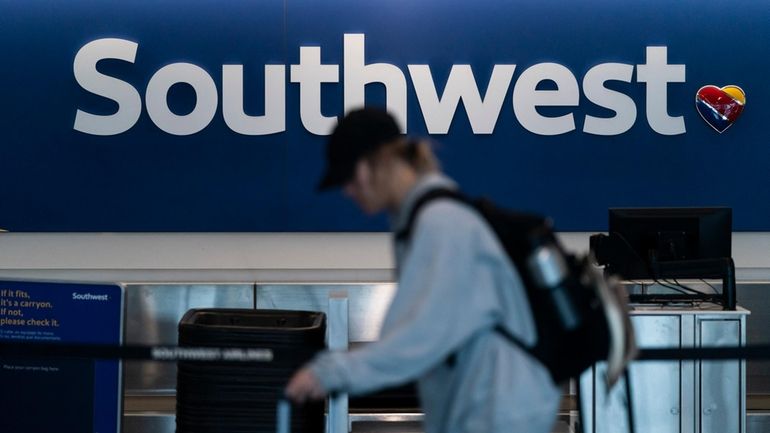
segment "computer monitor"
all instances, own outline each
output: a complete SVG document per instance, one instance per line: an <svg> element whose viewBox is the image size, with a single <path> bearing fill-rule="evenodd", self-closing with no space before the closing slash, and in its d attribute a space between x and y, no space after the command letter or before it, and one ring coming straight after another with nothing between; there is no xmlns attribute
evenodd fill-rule
<svg viewBox="0 0 770 433"><path fill-rule="evenodd" d="M614 262L615 271L628 280L639 279L656 279L660 277L654 274L655 264L674 261L727 258L731 257L732 209L727 207L712 207L708 208L609 208L609 235L618 239L628 247L629 251L638 260L624 260L625 263Z"/></svg>

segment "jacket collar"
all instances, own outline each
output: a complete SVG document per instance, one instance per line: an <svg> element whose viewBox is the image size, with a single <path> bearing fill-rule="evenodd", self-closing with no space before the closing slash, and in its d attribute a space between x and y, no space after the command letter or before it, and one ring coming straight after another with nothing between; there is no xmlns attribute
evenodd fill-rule
<svg viewBox="0 0 770 433"><path fill-rule="evenodd" d="M415 184L407 193L399 208L395 213L391 214L391 227L394 233L400 231L408 221L407 221L414 205L421 196L434 189L441 188L451 189L453 190L457 189L457 184L452 180L446 176L440 173L429 173L420 177Z"/></svg>

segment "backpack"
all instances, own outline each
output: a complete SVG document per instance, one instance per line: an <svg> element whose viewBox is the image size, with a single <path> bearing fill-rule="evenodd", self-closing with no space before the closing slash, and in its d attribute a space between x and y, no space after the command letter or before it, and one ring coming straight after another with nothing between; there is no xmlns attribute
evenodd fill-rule
<svg viewBox="0 0 770 433"><path fill-rule="evenodd" d="M420 197L411 210L405 228L395 234L397 241L409 241L413 225L421 209L431 201L442 198L457 200L475 209L493 230L521 279L530 305L538 338L534 346L525 344L500 324L494 330L539 360L548 370L555 384L577 377L597 362L606 361L608 385L614 384L636 353L634 338L629 318L625 292L617 280L607 279L593 263L590 254L582 257L567 253L557 239L549 219L535 214L521 213L503 209L485 199L471 199L459 192L447 189L434 189Z"/></svg>

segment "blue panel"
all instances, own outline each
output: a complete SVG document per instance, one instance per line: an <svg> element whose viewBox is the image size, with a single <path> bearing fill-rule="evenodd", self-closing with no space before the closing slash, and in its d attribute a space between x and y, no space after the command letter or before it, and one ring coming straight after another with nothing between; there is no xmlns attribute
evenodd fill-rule
<svg viewBox="0 0 770 433"><path fill-rule="evenodd" d="M4 358L0 372L4 386L14 392L4 392L0 398L3 409L15 415L4 420L4 427L11 431L48 431L117 432L122 418L121 395L121 375L119 362L87 359L10 359ZM123 295L121 287L112 285L0 281L0 340L24 343L76 343L118 345L122 343Z"/></svg>
<svg viewBox="0 0 770 433"><path fill-rule="evenodd" d="M135 64L111 60L101 70L134 85L142 96L149 78L164 65L181 61L197 64L208 71L221 90L221 65L229 63L244 64L246 111L257 116L264 98L263 64L284 64L282 1L232 1L225 7L212 1L158 2L133 0L124 2L102 1L74 2L0 2L0 50L6 54L0 78L6 90L0 123L4 135L0 143L0 227L12 231L229 231L270 230L283 224L285 201L281 186L284 182L285 140L281 135L252 138L232 133L219 113L208 127L194 136L174 137L155 127L144 109L138 123L126 133L109 137L88 135L72 130L76 109L109 115L117 108L112 102L82 90L73 77L73 59L78 50L88 42L105 37L123 38L139 43ZM192 92L185 88L176 95L169 94L170 105L184 111L193 108Z"/></svg>
<svg viewBox="0 0 770 433"><path fill-rule="evenodd" d="M407 64L429 64L439 93L444 90L452 65L471 64L479 88L484 92L495 64L516 64L493 135L474 135L461 103L446 135L434 135L445 170L471 193L487 195L507 206L540 211L554 217L558 230L605 230L608 206L733 206L735 230L770 231L770 194L764 186L770 153L765 127L770 108L760 102L770 98L765 71L770 70L770 10L764 2L741 0L728 5L715 1L590 1L577 4L552 0L500 1L367 1L339 0L233 1L222 4L200 1L57 2L0 0L0 48L5 55L0 81L6 88L0 118L3 133L0 148L0 227L16 231L311 231L384 230L385 218L368 219L338 193L316 195L314 189L322 168L324 138L307 132L300 117L300 85L290 82L290 65L299 63L300 46L320 46L322 63L339 65L340 82L322 85L321 112L334 117L343 113L343 34L365 33L367 63L386 62L401 68L407 83L408 133L425 136L427 129ZM109 115L117 105L81 89L71 73L75 53L86 43L104 37L125 38L139 43L135 64L108 60L99 70L131 83L143 96L148 79L162 66L176 62L196 63L211 74L220 92L220 106L210 126L191 136L173 136L158 129L144 109L137 125L119 136L101 137L75 132L72 127L76 109ZM636 122L625 134L601 137L583 132L584 116L612 117L614 112L591 102L582 90L582 78L591 67L606 62L645 65L647 46L668 46L668 65L686 65L686 82L667 84L667 115L684 117L686 133L667 137L654 131L646 118L646 84L639 81L636 67L631 82L609 81L605 86L633 98L637 111ZM550 117L573 113L576 130L558 136L538 136L524 128L514 113L511 93L524 70L542 62L560 63L571 71L581 89L578 107L540 107L539 112ZM221 104L222 64L244 64L246 111L256 116L264 109L263 64L286 64L286 132L251 138L231 131L223 120ZM701 119L694 104L696 91L705 84L741 86L747 93L746 110L731 128L720 135ZM181 85L169 92L169 105L180 114L193 108L195 94ZM386 99L382 84L367 86L367 104L382 104Z"/></svg>

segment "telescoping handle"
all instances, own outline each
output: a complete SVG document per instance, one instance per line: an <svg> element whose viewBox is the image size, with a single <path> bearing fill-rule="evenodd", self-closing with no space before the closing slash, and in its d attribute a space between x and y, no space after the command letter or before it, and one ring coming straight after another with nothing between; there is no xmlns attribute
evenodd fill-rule
<svg viewBox="0 0 770 433"><path fill-rule="evenodd" d="M277 409L277 433L290 433L291 428L290 424L291 420L291 404L286 398L282 398L278 400Z"/></svg>

